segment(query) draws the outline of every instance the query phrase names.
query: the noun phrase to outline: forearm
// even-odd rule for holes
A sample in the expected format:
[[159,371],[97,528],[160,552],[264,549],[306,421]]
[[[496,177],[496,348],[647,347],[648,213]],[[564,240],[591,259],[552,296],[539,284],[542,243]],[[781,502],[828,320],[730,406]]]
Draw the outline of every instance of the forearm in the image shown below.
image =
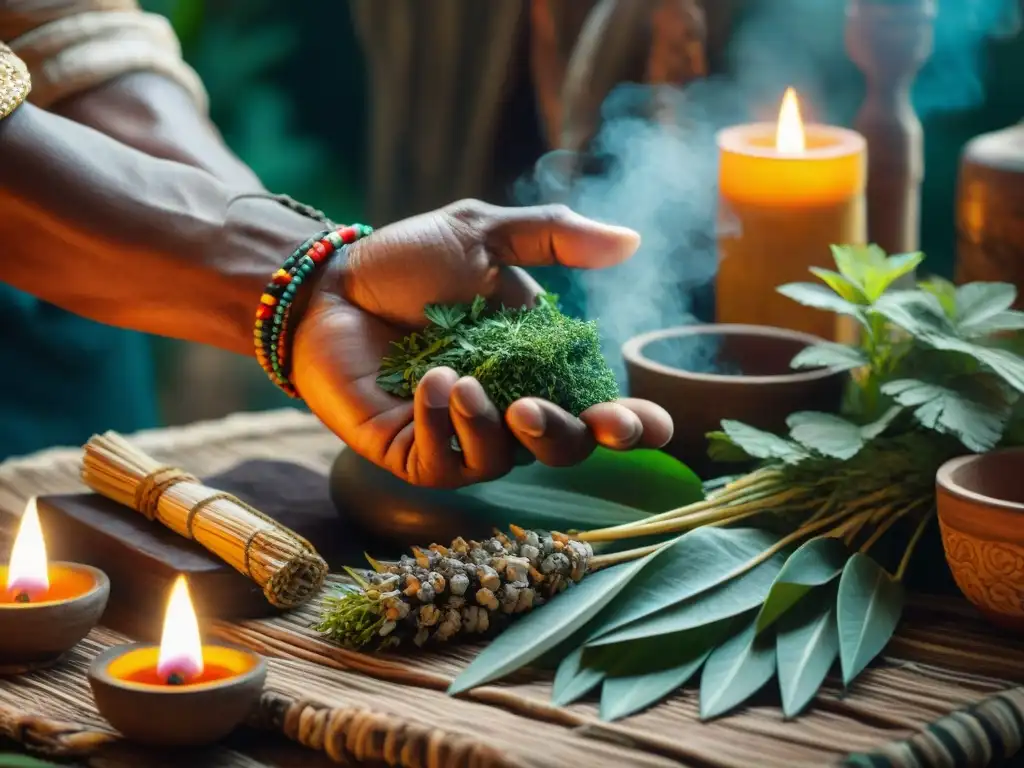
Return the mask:
[[93,130],[25,104],[0,124],[0,237],[6,248],[0,263],[0,280],[68,310],[104,323],[207,344],[250,355],[254,309],[267,279],[296,245],[320,228],[318,223],[270,201],[247,199],[231,203],[234,191],[208,173],[187,166],[146,156]]
[[158,73],[138,72],[119,77],[109,82],[62,100],[51,107],[51,111],[93,128],[121,142],[155,157],[173,160],[205,170],[230,186],[255,190],[262,189],[262,184],[253,172],[231,152],[208,117],[200,110],[193,97],[179,84]]

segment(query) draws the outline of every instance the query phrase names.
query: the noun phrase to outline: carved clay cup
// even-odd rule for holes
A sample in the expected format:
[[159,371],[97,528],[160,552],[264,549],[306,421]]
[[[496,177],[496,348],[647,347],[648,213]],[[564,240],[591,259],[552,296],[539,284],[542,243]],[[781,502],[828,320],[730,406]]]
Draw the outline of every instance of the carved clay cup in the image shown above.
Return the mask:
[[937,472],[936,481],[938,516],[945,555],[955,581],[965,597],[996,625],[1024,633],[1024,447],[956,458],[945,463]]

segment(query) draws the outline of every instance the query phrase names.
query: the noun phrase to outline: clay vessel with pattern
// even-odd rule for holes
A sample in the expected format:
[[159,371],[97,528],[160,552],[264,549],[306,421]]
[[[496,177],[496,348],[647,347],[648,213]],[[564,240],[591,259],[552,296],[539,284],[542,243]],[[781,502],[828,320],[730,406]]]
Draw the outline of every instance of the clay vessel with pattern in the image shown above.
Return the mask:
[[939,469],[936,479],[938,517],[947,561],[957,584],[964,595],[995,624],[1024,633],[1024,447],[951,459]]

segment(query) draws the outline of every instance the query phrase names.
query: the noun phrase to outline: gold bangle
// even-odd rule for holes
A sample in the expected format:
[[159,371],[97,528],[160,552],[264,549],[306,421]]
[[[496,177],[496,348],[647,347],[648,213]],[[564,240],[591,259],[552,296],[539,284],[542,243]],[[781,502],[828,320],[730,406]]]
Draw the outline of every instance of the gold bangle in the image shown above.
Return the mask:
[[7,117],[25,101],[31,89],[31,81],[28,69],[22,60],[14,54],[7,45],[0,43],[0,120]]

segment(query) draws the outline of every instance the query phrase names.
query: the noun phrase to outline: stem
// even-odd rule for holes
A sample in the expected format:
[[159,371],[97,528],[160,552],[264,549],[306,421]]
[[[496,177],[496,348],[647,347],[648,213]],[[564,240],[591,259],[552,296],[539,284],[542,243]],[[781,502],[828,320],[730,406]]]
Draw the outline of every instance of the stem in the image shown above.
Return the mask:
[[906,570],[908,566],[913,553],[928,523],[932,518],[935,512],[934,508],[924,515],[914,532],[894,577],[896,581],[902,581]]
[[843,538],[844,542],[847,546],[851,546],[861,531],[871,518],[872,512],[863,512],[850,520],[848,525],[844,526]]
[[889,528],[911,511],[922,504],[925,500],[919,499],[903,507],[887,516],[862,546],[859,551],[864,555],[874,545]]

